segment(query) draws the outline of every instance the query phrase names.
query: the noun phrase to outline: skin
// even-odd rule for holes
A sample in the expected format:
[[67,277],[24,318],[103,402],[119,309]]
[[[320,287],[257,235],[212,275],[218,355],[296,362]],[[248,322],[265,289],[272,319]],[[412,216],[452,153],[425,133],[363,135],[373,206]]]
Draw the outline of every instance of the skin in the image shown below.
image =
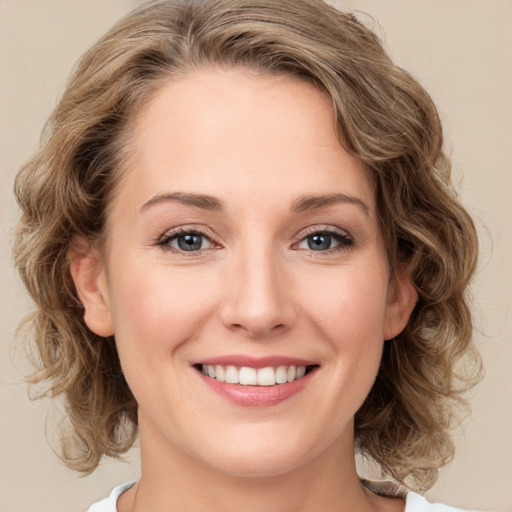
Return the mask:
[[[92,247],[87,240],[76,239],[71,256],[72,272],[89,328],[103,336],[114,334],[126,379],[138,401],[142,472],[141,480],[118,500],[118,511],[265,511],[269,512],[403,510],[404,500],[377,497],[361,486],[354,466],[354,416],[374,383],[385,340],[395,337],[406,325],[416,297],[407,275],[391,277],[388,259],[378,221],[372,184],[360,162],[345,151],[335,135],[332,106],[328,97],[309,84],[283,77],[257,74],[241,69],[204,69],[165,84],[141,112],[134,126],[131,158],[109,209],[106,247]],[[277,405],[250,408],[233,403],[211,391],[191,362],[229,354],[291,356],[314,361],[319,367],[303,391]],[[185,252],[178,244],[183,233],[200,232],[201,249]],[[314,233],[331,247],[322,251],[309,248]],[[208,203],[189,194],[210,196]],[[311,196],[324,198],[319,201],[304,201]]]

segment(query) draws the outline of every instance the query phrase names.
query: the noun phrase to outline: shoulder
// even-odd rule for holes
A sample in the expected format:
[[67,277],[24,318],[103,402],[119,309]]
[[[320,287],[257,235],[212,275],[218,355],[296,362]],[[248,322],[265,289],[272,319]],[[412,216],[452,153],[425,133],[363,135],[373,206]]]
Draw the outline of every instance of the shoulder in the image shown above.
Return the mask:
[[406,496],[406,505],[405,512],[478,512],[475,510],[471,510],[455,508],[450,506],[438,503],[430,503],[422,496],[413,492],[409,491]]
[[134,482],[130,482],[121,485],[113,489],[108,497],[92,505],[89,508],[87,512],[116,512],[117,510],[116,504],[119,496],[124,492],[134,485]]
[[[406,491],[403,487],[397,486],[389,482],[370,482],[366,480],[363,482],[366,487],[380,495],[397,497],[400,496],[406,498],[406,507],[404,512],[479,512],[474,510],[464,510],[445,505],[438,503],[430,503],[422,496],[411,491]],[[108,497],[92,505],[87,512],[117,512],[116,506],[117,500],[121,494],[133,486],[135,482],[129,482],[114,488]]]
[[390,481],[373,481],[365,479],[362,481],[363,485],[376,494],[381,496],[392,497],[398,497],[405,498],[406,502],[405,512],[479,512],[475,510],[461,509],[438,503],[429,503],[426,498],[412,491],[408,490],[402,486]]

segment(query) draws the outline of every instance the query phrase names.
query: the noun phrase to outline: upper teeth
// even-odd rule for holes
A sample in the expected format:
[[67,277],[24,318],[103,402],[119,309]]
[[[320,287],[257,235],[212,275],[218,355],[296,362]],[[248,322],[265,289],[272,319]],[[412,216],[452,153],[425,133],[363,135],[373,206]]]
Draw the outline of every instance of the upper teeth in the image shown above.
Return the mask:
[[203,374],[219,381],[234,384],[249,385],[268,386],[290,382],[302,378],[306,372],[306,366],[292,366],[267,367],[258,369],[250,367],[238,367],[230,365],[226,366],[218,365],[206,365],[202,364],[201,369]]

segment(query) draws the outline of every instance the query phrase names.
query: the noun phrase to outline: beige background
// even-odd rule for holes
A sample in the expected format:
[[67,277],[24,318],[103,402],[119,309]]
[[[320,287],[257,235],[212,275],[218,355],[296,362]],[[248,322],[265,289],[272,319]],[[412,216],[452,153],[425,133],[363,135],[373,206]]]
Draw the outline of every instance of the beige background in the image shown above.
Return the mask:
[[[348,0],[336,2],[341,7],[367,12],[379,22],[368,20],[382,36],[393,57],[419,79],[436,100],[446,127],[447,147],[453,156],[455,180],[461,184],[463,201],[475,216],[480,230],[482,252],[479,275],[473,287],[479,332],[475,334],[487,366],[487,377],[472,395],[473,417],[457,435],[458,454],[454,462],[446,469],[428,497],[454,505],[491,510],[512,510],[512,259],[511,101],[512,0]],[[138,477],[136,450],[129,455],[130,464],[107,461],[92,475],[84,479],[64,468],[47,444],[45,430],[49,402],[29,402],[22,375],[28,370],[19,346],[14,345],[14,328],[30,305],[12,268],[9,245],[10,231],[17,215],[11,190],[15,171],[37,146],[39,132],[78,56],[121,15],[139,2],[132,0],[0,0],[0,408],[0,512],[65,512],[85,510],[91,502],[107,494],[115,484]],[[52,429],[50,420],[48,430],[50,438]]]

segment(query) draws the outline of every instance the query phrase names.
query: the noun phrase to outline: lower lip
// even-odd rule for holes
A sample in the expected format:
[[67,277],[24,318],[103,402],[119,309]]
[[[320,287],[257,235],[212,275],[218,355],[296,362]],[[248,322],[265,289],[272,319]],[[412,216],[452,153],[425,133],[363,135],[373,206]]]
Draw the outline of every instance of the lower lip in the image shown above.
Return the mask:
[[278,404],[297,394],[304,389],[311,380],[316,371],[316,369],[296,381],[270,386],[259,386],[249,385],[231,384],[213,379],[198,372],[198,374],[209,388],[224,398],[239,405],[248,406],[257,406],[264,407]]

